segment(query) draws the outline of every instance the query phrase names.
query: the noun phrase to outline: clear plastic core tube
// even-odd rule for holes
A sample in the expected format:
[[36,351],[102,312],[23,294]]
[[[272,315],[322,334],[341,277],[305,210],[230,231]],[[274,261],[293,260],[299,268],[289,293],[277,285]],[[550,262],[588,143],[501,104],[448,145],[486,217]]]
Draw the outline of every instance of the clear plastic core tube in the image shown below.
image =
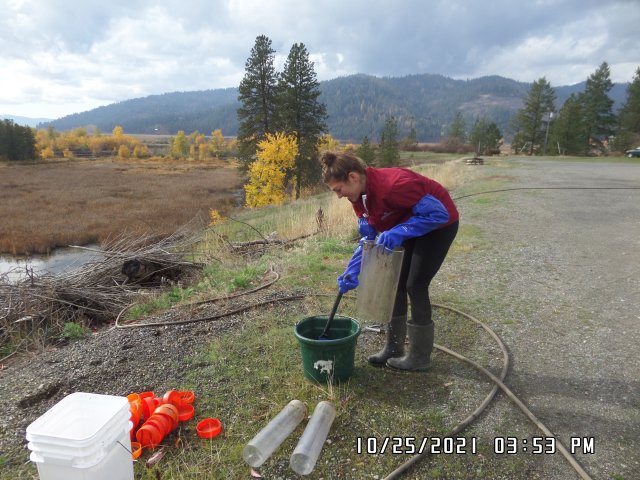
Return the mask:
[[316,407],[312,416],[290,459],[290,466],[298,475],[307,475],[312,472],[314,468],[336,414],[335,407],[329,402],[325,401],[321,401]]
[[263,464],[277,448],[293,431],[306,415],[306,406],[300,400],[293,400],[261,430],[248,443],[243,450],[243,458],[250,466],[256,468]]

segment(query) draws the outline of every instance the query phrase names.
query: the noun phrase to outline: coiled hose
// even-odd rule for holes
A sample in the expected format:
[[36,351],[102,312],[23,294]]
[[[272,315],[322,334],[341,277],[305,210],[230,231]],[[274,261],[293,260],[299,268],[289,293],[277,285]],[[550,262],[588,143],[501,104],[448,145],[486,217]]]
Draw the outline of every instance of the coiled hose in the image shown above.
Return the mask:
[[[472,366],[484,374],[493,381],[494,387],[472,414],[466,418],[444,437],[451,437],[455,436],[475,420],[486,408],[495,396],[498,389],[502,389],[507,396],[547,437],[555,437],[551,431],[541,422],[532,413],[503,382],[508,371],[510,361],[506,347],[497,334],[488,326],[474,317],[453,307],[433,303],[433,306],[449,310],[458,314],[479,325],[493,337],[503,353],[503,367],[499,378],[477,363],[454,351],[435,343],[434,347]],[[390,480],[398,478],[409,469],[429,454],[428,449],[421,453],[416,454],[382,480]],[[583,480],[593,480],[586,472],[556,437],[556,447]]]

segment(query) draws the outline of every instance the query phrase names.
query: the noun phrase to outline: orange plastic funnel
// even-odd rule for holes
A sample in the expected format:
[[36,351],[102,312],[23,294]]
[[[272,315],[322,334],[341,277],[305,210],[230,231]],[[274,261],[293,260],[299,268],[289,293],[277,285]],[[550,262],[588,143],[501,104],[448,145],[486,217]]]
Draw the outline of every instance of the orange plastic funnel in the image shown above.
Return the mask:
[[184,403],[191,404],[193,403],[195,399],[195,395],[193,391],[178,391],[178,393]]
[[216,418],[208,418],[201,421],[197,424],[197,434],[202,438],[208,439],[213,438],[217,436],[221,433],[222,427],[221,422]]
[[189,404],[184,404],[179,407],[178,408],[179,416],[179,420],[181,421],[185,421],[189,420],[194,416],[195,410],[193,406]]

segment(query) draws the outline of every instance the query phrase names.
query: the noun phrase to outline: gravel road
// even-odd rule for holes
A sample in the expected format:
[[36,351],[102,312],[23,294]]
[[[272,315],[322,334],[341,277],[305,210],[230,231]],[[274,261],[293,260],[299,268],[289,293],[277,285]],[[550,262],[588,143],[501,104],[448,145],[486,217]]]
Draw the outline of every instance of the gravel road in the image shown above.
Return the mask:
[[[596,453],[575,455],[594,479],[640,479],[640,274],[640,190],[526,190],[467,198],[459,201],[463,226],[475,226],[484,245],[476,251],[463,252],[446,261],[434,284],[434,301],[453,300],[456,305],[490,324],[508,345],[513,363],[506,383],[567,447],[571,438],[593,438]],[[133,386],[139,390],[154,389],[162,391],[181,383],[185,370],[179,360],[197,352],[211,335],[218,334],[243,318],[233,318],[223,323],[203,323],[193,327],[125,331],[112,329],[60,349],[50,349],[29,358],[21,358],[0,371],[0,455],[13,466],[28,462],[24,434],[26,426],[69,392],[78,391],[127,395]],[[482,176],[496,175],[505,180],[497,188],[520,187],[640,187],[640,164],[550,161],[513,159],[492,161],[479,168]],[[508,478],[576,479],[577,475],[560,455],[534,455],[524,452],[522,440],[541,435],[502,394],[465,434],[488,438],[510,435],[518,439],[523,471],[512,471]],[[144,360],[144,368],[135,367]]]
[[[490,246],[470,261],[465,255],[456,256],[444,266],[441,274],[448,287],[465,296],[479,310],[473,312],[492,326],[507,344],[511,354],[512,366],[506,382],[542,422],[569,448],[571,438],[594,439],[595,454],[576,454],[577,458],[594,479],[640,479],[640,194],[639,190],[525,190],[495,194],[499,200],[484,204],[477,197],[459,200],[463,223],[477,226]],[[510,162],[511,167],[498,170],[511,178],[502,187],[640,187],[640,164],[548,161],[519,159]],[[517,436],[521,454],[524,440],[532,435],[541,436],[503,396],[475,428],[475,432]],[[535,471],[540,478],[573,479],[578,477],[559,454],[537,456]]]

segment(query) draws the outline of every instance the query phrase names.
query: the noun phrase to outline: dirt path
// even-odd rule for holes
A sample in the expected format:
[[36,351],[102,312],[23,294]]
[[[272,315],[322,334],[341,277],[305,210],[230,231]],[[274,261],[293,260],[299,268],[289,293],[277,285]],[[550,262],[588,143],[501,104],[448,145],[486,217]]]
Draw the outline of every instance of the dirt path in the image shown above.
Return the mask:
[[[510,349],[513,365],[506,382],[544,424],[569,447],[571,438],[593,439],[596,454],[576,455],[594,479],[640,479],[640,271],[640,190],[538,190],[495,194],[492,201],[478,198],[459,201],[463,221],[479,228],[489,247],[478,256],[458,256],[443,269],[442,276],[459,282],[451,287],[464,293],[470,305],[477,305],[480,315],[497,330]],[[522,159],[506,172],[512,179],[502,187],[640,187],[640,164],[577,162],[547,162]],[[518,449],[524,456],[522,439],[528,439],[530,453],[531,435],[540,436],[503,397],[476,428],[476,432],[493,432],[493,436],[514,435],[518,440]],[[578,477],[559,454],[537,456],[533,470],[542,478],[571,479]],[[514,472],[515,478],[532,478],[527,474]]]

